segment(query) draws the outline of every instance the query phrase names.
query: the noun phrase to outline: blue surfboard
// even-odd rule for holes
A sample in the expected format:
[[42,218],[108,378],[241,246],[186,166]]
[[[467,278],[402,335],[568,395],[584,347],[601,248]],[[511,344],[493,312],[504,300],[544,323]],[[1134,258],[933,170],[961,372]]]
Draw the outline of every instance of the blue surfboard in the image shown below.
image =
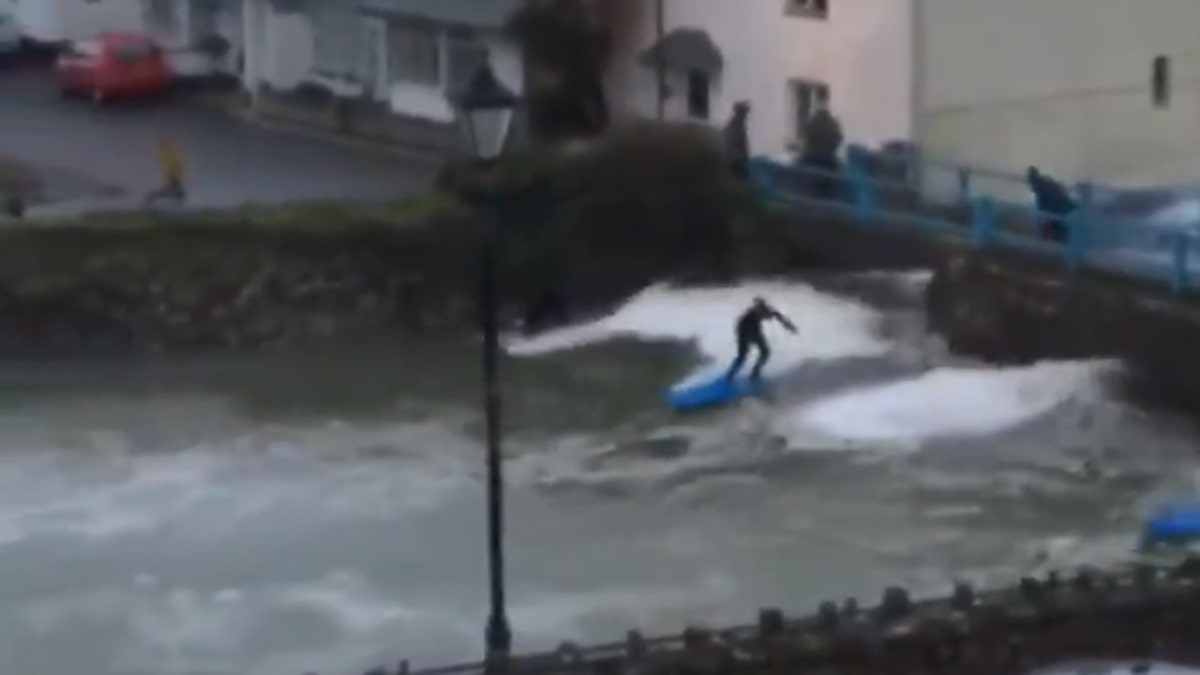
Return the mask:
[[1142,537],[1144,544],[1180,544],[1200,540],[1200,503],[1186,506],[1178,506],[1161,510],[1145,524]]
[[668,404],[678,411],[689,411],[728,404],[747,396],[759,393],[763,388],[763,382],[740,378],[729,380],[723,374],[709,380],[668,390],[666,397]]

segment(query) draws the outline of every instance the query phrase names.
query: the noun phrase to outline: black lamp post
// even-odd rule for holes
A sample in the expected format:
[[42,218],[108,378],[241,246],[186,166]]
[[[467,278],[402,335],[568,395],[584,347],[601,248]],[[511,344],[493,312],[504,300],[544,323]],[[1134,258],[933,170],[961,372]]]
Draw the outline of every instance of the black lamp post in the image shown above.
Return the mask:
[[[480,256],[479,285],[480,324],[483,336],[483,352],[482,356],[487,455],[487,512],[490,613],[486,629],[486,653],[489,666],[502,666],[511,650],[511,633],[506,613],[504,577],[501,429],[501,402],[497,377],[499,357],[495,261],[497,222],[488,223]],[[457,108],[468,148],[482,170],[497,160],[505,149],[508,133],[518,102],[517,97],[498,80],[490,65],[485,62],[474,73],[454,103]],[[495,219],[499,196],[494,188],[486,191],[486,199]]]

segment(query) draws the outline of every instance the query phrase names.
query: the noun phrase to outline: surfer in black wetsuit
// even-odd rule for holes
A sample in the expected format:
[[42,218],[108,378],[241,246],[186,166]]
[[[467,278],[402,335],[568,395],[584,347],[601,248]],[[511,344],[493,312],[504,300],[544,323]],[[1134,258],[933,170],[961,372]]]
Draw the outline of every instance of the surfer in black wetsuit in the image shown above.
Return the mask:
[[770,350],[763,332],[763,323],[768,320],[777,320],[792,333],[796,333],[797,329],[791,321],[760,297],[754,299],[753,303],[739,318],[736,324],[737,355],[726,375],[727,380],[732,380],[741,368],[752,347],[758,350],[758,358],[751,372],[751,379],[759,379],[763,368],[770,357]]

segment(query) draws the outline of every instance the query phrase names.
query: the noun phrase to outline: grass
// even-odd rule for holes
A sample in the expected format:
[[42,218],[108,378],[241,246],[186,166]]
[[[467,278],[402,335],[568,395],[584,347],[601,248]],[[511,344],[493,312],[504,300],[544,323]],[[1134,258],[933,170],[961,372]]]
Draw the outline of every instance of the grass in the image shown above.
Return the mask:
[[28,195],[38,192],[41,187],[41,183],[36,174],[32,169],[23,163],[8,159],[0,158],[0,197],[11,194]]
[[279,204],[251,204],[234,208],[193,210],[175,213],[162,210],[95,211],[80,215],[51,219],[32,219],[8,225],[7,230],[74,230],[78,229],[128,231],[186,226],[231,227],[246,227],[287,230],[335,230],[343,228],[419,226],[462,216],[468,213],[467,208],[453,195],[436,190],[411,195],[393,201],[375,202],[325,201]]

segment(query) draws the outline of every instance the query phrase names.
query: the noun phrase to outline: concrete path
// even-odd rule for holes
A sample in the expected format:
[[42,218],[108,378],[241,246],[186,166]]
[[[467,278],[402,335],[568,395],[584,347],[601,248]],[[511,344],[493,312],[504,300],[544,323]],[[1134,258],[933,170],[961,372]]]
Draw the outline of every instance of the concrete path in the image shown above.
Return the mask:
[[23,68],[0,68],[0,158],[30,166],[46,184],[58,208],[110,207],[136,204],[161,181],[154,146],[160,136],[172,137],[184,148],[190,189],[189,206],[204,208],[244,204],[329,199],[379,200],[400,197],[427,186],[437,167],[428,160],[410,159],[249,124],[216,110],[175,101],[152,104],[98,106],[87,101],[61,100],[46,70]]

